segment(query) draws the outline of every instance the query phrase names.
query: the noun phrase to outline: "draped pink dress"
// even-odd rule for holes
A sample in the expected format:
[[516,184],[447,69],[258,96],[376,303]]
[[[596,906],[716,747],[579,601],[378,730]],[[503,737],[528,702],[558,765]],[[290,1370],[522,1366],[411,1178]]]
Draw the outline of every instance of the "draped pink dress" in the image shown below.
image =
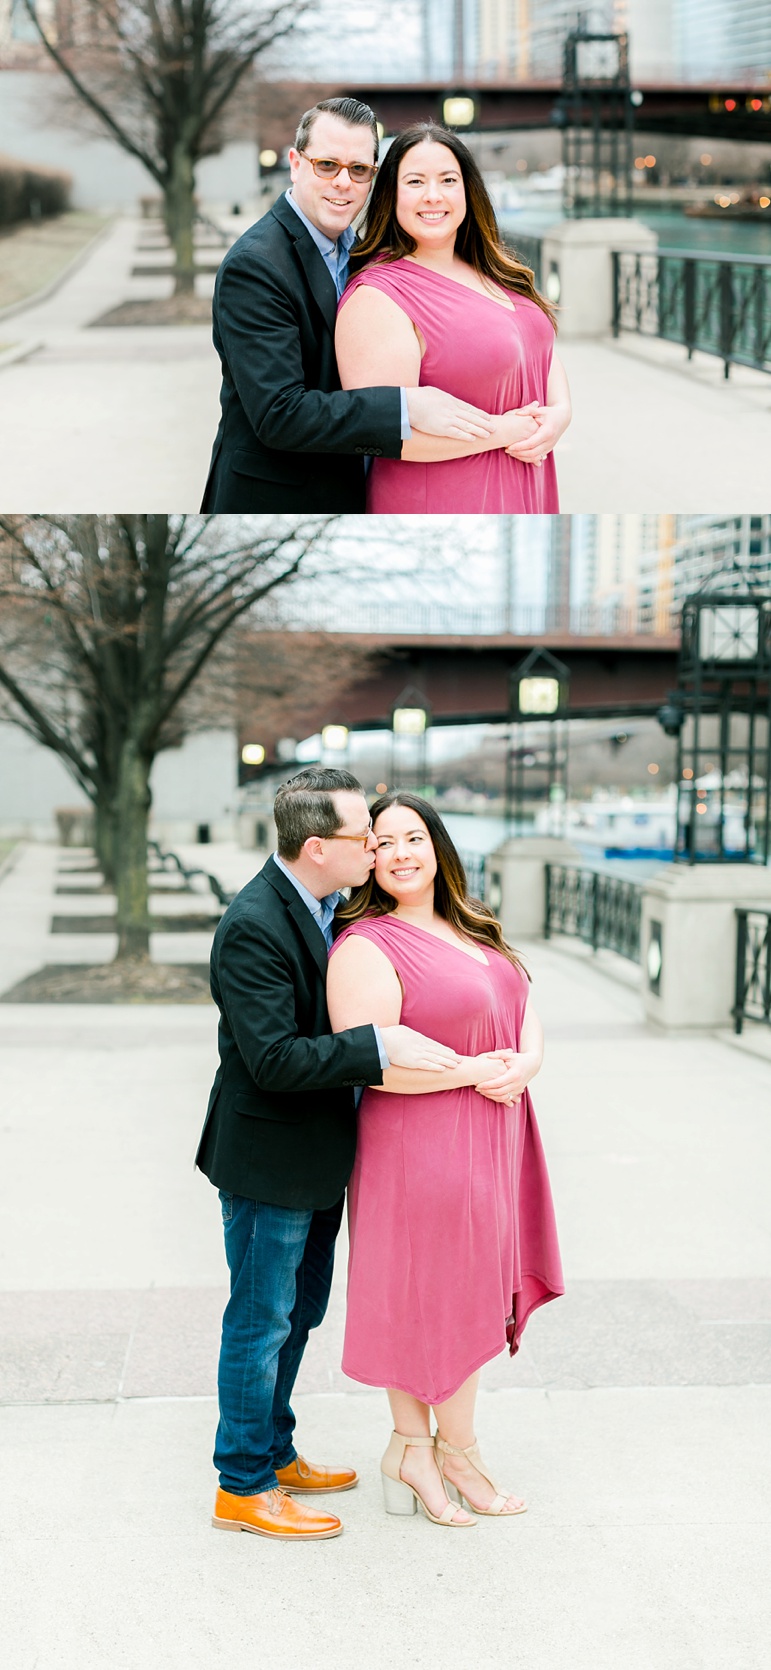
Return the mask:
[[[361,285],[375,287],[392,299],[420,331],[427,345],[420,367],[420,385],[437,387],[495,415],[533,402],[546,405],[548,378],[554,343],[554,328],[540,307],[519,293],[500,291],[515,304],[512,309],[448,277],[403,257],[393,262],[376,261],[350,281],[340,303],[342,308]],[[552,452],[540,467],[513,459],[502,448],[464,458],[428,463],[374,458],[368,474],[367,509],[374,513],[508,512],[517,513],[556,513],[559,509],[555,460]]]
[[[360,1104],[357,1154],[349,1191],[350,1258],[343,1370],[351,1378],[374,1386],[405,1390],[428,1404],[446,1401],[479,1366],[498,1355],[508,1342],[515,1352],[531,1311],[564,1291],[552,1199],[542,1147],[529,1092],[512,1108],[482,1098],[472,1087],[421,1095],[401,1095],[367,1089]],[[340,935],[331,955],[352,933],[366,936],[386,955],[404,987],[401,1021],[465,1054],[478,1054],[502,1046],[517,1048],[527,1001],[528,979],[499,953],[485,947],[485,963],[413,924],[392,916],[358,921]]]

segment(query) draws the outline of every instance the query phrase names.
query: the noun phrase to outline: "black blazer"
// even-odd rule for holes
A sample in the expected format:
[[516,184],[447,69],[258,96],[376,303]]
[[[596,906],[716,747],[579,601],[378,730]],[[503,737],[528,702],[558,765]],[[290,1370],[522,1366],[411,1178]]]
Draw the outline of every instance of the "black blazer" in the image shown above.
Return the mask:
[[222,363],[221,416],[202,506],[205,512],[359,512],[365,510],[364,456],[401,456],[401,413],[399,388],[389,387],[342,391],[333,347],[337,300],[333,281],[306,227],[284,196],[228,250],[216,278],[213,307],[213,338]]
[[382,1067],[373,1026],[360,1026],[332,1036],[326,1004],[327,947],[322,934],[296,889],[271,858],[231,903],[216,929],[211,958],[211,991],[220,1011],[218,1040],[220,1059],[195,1162],[218,1189],[293,1209],[322,1209],[339,1200],[354,1163],[356,1125],[353,1087],[382,1082]]

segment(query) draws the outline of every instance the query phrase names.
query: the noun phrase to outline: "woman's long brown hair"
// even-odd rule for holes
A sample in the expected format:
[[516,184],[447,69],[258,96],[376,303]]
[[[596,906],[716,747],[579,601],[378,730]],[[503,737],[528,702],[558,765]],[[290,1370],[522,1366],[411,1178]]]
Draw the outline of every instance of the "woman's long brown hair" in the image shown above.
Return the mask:
[[366,233],[356,248],[352,270],[361,271],[362,264],[377,258],[389,262],[413,254],[417,248],[416,242],[400,225],[396,217],[398,170],[403,157],[414,147],[427,140],[448,147],[457,161],[462,175],[466,198],[466,215],[456,235],[455,253],[479,273],[505,288],[529,298],[545,313],[556,330],[555,313],[536,289],[533,271],[518,260],[502,242],[493,206],[478,165],[471,152],[455,134],[436,124],[428,122],[407,127],[393,140],[380,166],[367,213]]
[[[371,807],[373,829],[381,813],[392,806],[404,806],[417,813],[427,829],[433,845],[437,861],[437,872],[434,885],[434,910],[463,937],[499,952],[530,978],[516,952],[504,940],[500,923],[488,907],[468,893],[465,871],[458,853],[443,822],[429,801],[408,792],[395,792],[379,797]],[[365,883],[353,891],[349,902],[336,911],[335,926],[337,932],[365,916],[378,917],[392,913],[397,908],[397,900],[382,890],[376,880],[374,868]]]

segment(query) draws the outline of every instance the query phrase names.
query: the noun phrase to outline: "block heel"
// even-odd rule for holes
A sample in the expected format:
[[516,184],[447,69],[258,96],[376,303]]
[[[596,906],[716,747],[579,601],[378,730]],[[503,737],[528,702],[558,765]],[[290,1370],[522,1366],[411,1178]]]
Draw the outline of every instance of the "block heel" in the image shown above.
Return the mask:
[[425,1515],[432,1523],[453,1528],[472,1528],[477,1522],[472,1518],[457,1520],[458,1505],[453,1501],[448,1500],[440,1516],[433,1514],[415,1488],[401,1477],[401,1468],[406,1447],[434,1447],[433,1437],[426,1435],[407,1437],[394,1431],[381,1464],[381,1471],[386,1512],[394,1515],[413,1516],[419,1505]]
[[417,1512],[417,1500],[414,1492],[408,1484],[401,1480],[395,1480],[384,1473],[381,1473],[385,1506],[386,1513],[397,1515],[412,1516]]

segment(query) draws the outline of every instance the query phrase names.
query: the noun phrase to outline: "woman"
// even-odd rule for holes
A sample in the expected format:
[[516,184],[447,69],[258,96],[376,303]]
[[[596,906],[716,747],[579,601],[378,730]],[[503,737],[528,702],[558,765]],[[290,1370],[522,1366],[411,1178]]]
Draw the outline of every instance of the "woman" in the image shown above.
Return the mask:
[[433,384],[500,418],[488,441],[453,442],[417,433],[404,443],[401,460],[374,458],[368,481],[368,509],[373,512],[555,512],[559,509],[553,447],[571,419],[570,400],[565,373],[553,354],[554,315],[534,287],[533,276],[501,243],[492,205],[474,156],[455,135],[430,123],[405,129],[392,143],[378,172],[369,210],[366,235],[356,255],[370,263],[347,285],[338,313],[336,348],[342,387]]
[[[365,1091],[360,1107],[357,1156],[349,1193],[351,1255],[343,1369],[351,1378],[387,1388],[395,1429],[382,1463],[387,1512],[414,1513],[418,1500],[432,1521],[460,1528],[476,1520],[456,1503],[464,1499],[475,1513],[509,1516],[524,1511],[524,1502],[493,1484],[476,1449],[474,1410],[479,1368],[509,1344],[514,1353],[531,1310],[564,1291],[549,1184],[527,1086],[541,1065],[543,1031],[527,1000],[528,978],[490,911],[467,895],[463,868],[446,829],[430,803],[409,793],[385,795],[371,807],[377,846],[373,874],[338,915],[347,925],[334,946],[328,971],[328,1005],[335,1032],[368,1021],[384,1026],[402,1020],[462,1052],[461,1067],[430,1075],[387,1068],[381,1087]],[[431,1407],[438,1425],[435,1447],[430,1435]]]

